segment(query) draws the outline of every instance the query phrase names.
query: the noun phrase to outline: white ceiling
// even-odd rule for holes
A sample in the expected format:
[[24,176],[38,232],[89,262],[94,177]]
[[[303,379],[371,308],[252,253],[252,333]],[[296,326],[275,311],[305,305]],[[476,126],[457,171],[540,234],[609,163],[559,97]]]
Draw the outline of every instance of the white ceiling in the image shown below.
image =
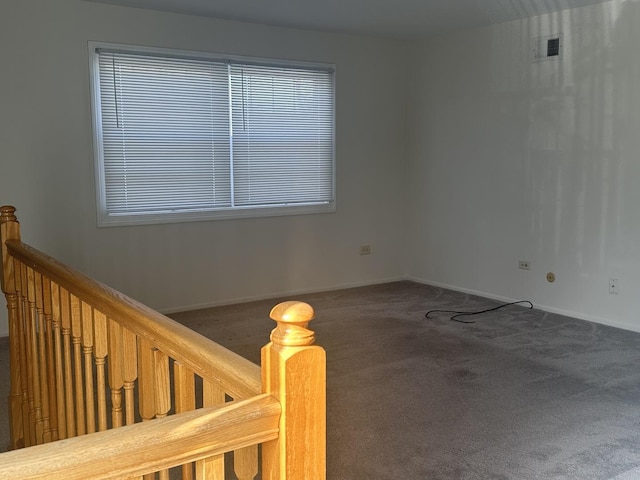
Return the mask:
[[252,22],[274,25],[389,37],[403,39],[421,37],[508,21],[576,7],[602,3],[608,0],[87,0],[102,3]]

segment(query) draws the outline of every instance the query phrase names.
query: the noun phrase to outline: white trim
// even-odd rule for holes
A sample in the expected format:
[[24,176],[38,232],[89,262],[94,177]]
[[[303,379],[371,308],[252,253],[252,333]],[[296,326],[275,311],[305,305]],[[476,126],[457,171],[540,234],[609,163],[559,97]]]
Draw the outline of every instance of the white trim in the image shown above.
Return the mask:
[[319,62],[313,62],[291,59],[278,59],[266,57],[257,57],[200,51],[194,51],[161,47],[125,44],[95,41],[88,41],[90,52],[96,53],[96,48],[111,51],[139,53],[154,55],[169,56],[178,58],[210,60],[222,62],[234,62],[266,66],[286,66],[294,68],[296,67],[321,71],[335,72],[335,64]]
[[123,215],[112,215],[101,212],[98,223],[98,227],[145,225],[155,224],[182,223],[212,220],[252,218],[282,216],[289,216],[307,214],[332,213],[336,211],[335,201],[324,204],[278,207],[237,207],[213,210],[203,210],[190,212],[184,211],[172,213],[168,212],[161,212],[135,215],[131,214]]
[[[332,213],[336,211],[336,123],[335,64],[253,57],[184,50],[93,41],[88,41],[89,67],[92,119],[97,218],[98,227],[124,226],[189,222],[213,220],[298,215],[307,214]],[[331,169],[331,201],[305,204],[273,204],[262,206],[239,207],[234,205],[230,207],[204,209],[160,211],[119,214],[107,213],[106,182],[104,167],[104,148],[102,134],[102,111],[100,87],[99,57],[98,50],[127,52],[168,57],[191,59],[199,59],[231,64],[238,63],[267,66],[278,66],[311,70],[322,72],[331,72],[332,106],[333,111],[331,129],[332,136]],[[234,186],[232,177],[230,187],[233,191]],[[229,146],[232,154],[233,145]]]
[[353,288],[363,287],[407,280],[405,277],[392,277],[385,279],[377,280],[373,282],[359,282],[347,283],[317,288],[291,290],[241,297],[235,297],[230,299],[196,304],[192,304],[160,309],[159,311],[164,314],[178,313],[215,307],[245,303],[273,299],[276,301],[284,297],[291,297],[297,295],[301,295],[327,292]]
[[90,79],[89,83],[90,89],[92,128],[92,136],[94,167],[94,174],[96,193],[96,206],[98,214],[97,220],[98,226],[101,226],[101,220],[105,213],[103,208],[106,204],[106,197],[105,186],[103,149],[102,134],[100,134],[102,127],[100,110],[101,100],[99,84],[99,76],[98,59],[94,42],[88,42],[89,54],[89,75]]

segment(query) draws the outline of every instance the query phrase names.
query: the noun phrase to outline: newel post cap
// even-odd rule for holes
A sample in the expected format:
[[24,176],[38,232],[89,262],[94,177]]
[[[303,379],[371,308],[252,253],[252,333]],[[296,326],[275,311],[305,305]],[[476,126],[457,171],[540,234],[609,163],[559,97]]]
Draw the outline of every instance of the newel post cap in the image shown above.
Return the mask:
[[16,208],[13,206],[6,205],[0,207],[0,223],[15,222],[17,221],[17,217],[15,215]]
[[287,301],[274,306],[270,313],[270,318],[277,322],[277,326],[271,333],[271,340],[275,345],[290,346],[305,346],[313,344],[315,340],[314,332],[307,328],[309,322],[315,318],[315,314],[314,310],[309,304],[298,301]]

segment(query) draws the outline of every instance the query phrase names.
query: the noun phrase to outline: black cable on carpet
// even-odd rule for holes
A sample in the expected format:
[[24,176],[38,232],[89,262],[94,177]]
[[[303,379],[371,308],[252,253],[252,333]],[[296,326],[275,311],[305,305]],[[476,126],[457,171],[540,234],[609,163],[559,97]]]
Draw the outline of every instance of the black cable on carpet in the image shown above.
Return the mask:
[[492,308],[484,310],[479,311],[465,312],[449,310],[434,310],[428,311],[425,315],[426,318],[431,318],[428,316],[432,313],[453,313],[454,315],[450,317],[450,320],[456,321],[456,322],[468,324],[475,323],[475,321],[471,321],[459,320],[458,317],[476,315],[493,311],[509,306],[524,303],[529,304],[529,309],[533,309],[533,304],[529,301],[516,301],[509,303],[505,304]]

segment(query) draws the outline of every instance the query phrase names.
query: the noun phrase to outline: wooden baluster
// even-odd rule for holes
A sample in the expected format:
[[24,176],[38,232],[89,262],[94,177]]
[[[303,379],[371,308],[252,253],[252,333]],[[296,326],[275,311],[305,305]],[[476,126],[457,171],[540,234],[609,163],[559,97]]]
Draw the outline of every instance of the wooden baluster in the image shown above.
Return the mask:
[[66,423],[67,437],[69,438],[77,436],[76,422],[76,418],[74,410],[74,387],[72,369],[72,341],[71,337],[72,333],[71,324],[72,326],[71,313],[71,297],[68,291],[60,286],[60,294],[61,318],[64,360],[64,385],[66,412]]
[[35,274],[32,268],[26,267],[26,278],[28,305],[27,340],[27,347],[31,376],[30,381],[31,389],[30,393],[31,421],[35,426],[34,435],[35,444],[43,444],[43,439],[44,427],[42,417],[41,393],[40,372],[40,364],[38,356],[38,313],[36,307],[36,297]]
[[30,334],[31,330],[30,325],[30,309],[28,296],[27,266],[20,262],[20,281],[22,289],[23,334],[23,354],[26,360],[25,391],[26,410],[25,427],[27,430],[26,438],[28,442],[26,446],[36,445],[35,423],[34,418],[33,385],[33,373],[31,360]]
[[234,471],[238,479],[239,480],[253,480],[258,473],[258,461],[259,463],[258,449],[258,445],[250,445],[250,446],[233,451],[233,457]]
[[46,382],[48,393],[48,409],[47,416],[50,423],[51,441],[58,440],[58,428],[56,384],[56,364],[53,337],[53,320],[52,287],[50,279],[43,277],[43,281],[42,285],[43,291],[43,307],[45,323],[45,340],[46,362]]
[[252,445],[247,447],[234,451],[234,470],[239,480],[253,480],[258,473],[258,445]]
[[[137,341],[138,357],[138,381],[139,409],[140,415],[143,422],[152,420],[155,416],[156,412],[155,389],[155,381],[153,345],[143,337],[138,337]],[[154,480],[155,474],[149,474],[142,477],[146,480]]]
[[82,342],[82,349],[84,361],[84,371],[85,377],[84,382],[85,390],[86,412],[86,419],[87,433],[94,433],[96,430],[95,407],[95,398],[93,368],[94,332],[93,320],[94,314],[92,306],[84,302],[81,302],[81,320]]
[[125,397],[125,401],[126,425],[132,425],[135,421],[135,403],[134,396],[135,382],[137,378],[138,365],[137,354],[137,342],[136,335],[127,329],[123,327],[122,332],[123,357],[124,361],[123,370],[123,374]]
[[[176,360],[174,363],[175,402],[175,407],[176,413],[181,413],[194,410],[196,405],[195,402],[195,381],[193,371]],[[193,480],[193,473],[194,463],[182,464],[182,480]]]
[[110,318],[108,320],[108,358],[109,366],[108,370],[109,380],[109,385],[111,392],[112,414],[112,428],[117,428],[123,425],[122,389],[123,387],[123,362],[122,337],[123,335],[121,325]]
[[[171,391],[169,365],[169,358],[165,353],[158,349],[153,349],[155,376],[155,405],[156,418],[162,418],[166,417],[171,407]],[[169,480],[169,469],[159,471],[159,480]]]
[[148,421],[154,418],[156,413],[155,396],[155,380],[154,367],[153,346],[147,340],[142,337],[138,337],[137,341],[138,349],[138,382],[139,404],[139,410],[142,421]]
[[[225,476],[224,454],[215,456],[203,459],[196,462],[196,480],[224,480]],[[221,404],[225,402],[225,393],[218,383],[203,379],[203,407],[209,407]]]
[[9,450],[13,450],[24,446],[24,438],[22,418],[22,390],[20,372],[19,331],[18,323],[20,319],[18,316],[18,295],[14,293],[5,293],[7,304],[9,324],[10,354],[10,392],[8,401],[9,405],[10,435],[10,439]]
[[282,409],[278,439],[264,444],[262,450],[263,463],[262,476],[271,480],[322,480],[326,478],[326,354],[321,347],[312,345],[315,341],[313,332],[307,329],[308,324],[314,317],[314,310],[306,303],[291,301],[275,305],[270,315],[278,324],[271,334],[271,342],[262,348],[262,375],[263,391],[272,395],[280,401]]
[[23,404],[22,405],[24,441],[24,446],[30,446],[35,444],[35,430],[31,428],[34,426],[30,420],[31,416],[31,404],[30,397],[31,387],[30,383],[31,375],[31,370],[29,365],[28,350],[28,335],[27,331],[28,317],[27,283],[26,280],[26,266],[20,262],[14,260],[16,271],[16,284],[19,295],[19,301],[18,305],[19,313],[19,334],[21,371],[22,393]]
[[44,308],[44,299],[43,280],[42,275],[36,271],[34,273],[34,281],[37,327],[37,349],[36,357],[38,361],[37,368],[40,382],[39,386],[40,396],[39,401],[41,412],[43,430],[42,443],[48,443],[52,441],[51,428],[49,418],[49,399],[48,376],[49,369],[47,364],[48,356],[46,350],[46,322]]
[[20,324],[22,320],[19,308],[19,297],[16,284],[18,273],[13,259],[8,252],[5,241],[10,240],[20,240],[20,229],[15,212],[15,208],[11,206],[2,206],[0,210],[0,248],[2,264],[2,274],[0,278],[0,284],[7,300],[9,334],[10,364],[10,388],[9,401],[10,439],[9,449],[13,450],[24,446],[24,433],[22,419],[22,376],[25,372],[21,367],[20,337],[22,336]]
[[52,323],[54,345],[55,367],[55,384],[56,402],[57,424],[57,438],[62,439],[67,438],[66,412],[64,382],[64,366],[62,353],[63,349],[62,344],[62,332],[61,334],[62,323],[60,289],[57,283],[51,282]]
[[166,417],[171,407],[171,391],[169,367],[169,357],[162,351],[154,348],[153,351],[155,375],[155,418],[162,418]]
[[75,387],[75,406],[77,435],[84,435],[86,432],[86,418],[84,404],[83,383],[82,360],[81,343],[82,345],[82,318],[80,300],[74,295],[70,295],[71,313],[71,330],[73,349],[73,360]]
[[96,369],[97,389],[98,427],[99,431],[107,430],[108,426],[107,420],[106,375],[105,368],[108,349],[107,316],[101,312],[96,310],[94,313],[94,349]]
[[40,401],[43,429],[43,443],[48,443],[52,441],[49,413],[49,395],[48,374],[49,370],[48,363],[48,355],[46,349],[46,341],[47,319],[45,318],[44,303],[45,292],[44,291],[43,278],[40,272],[34,271],[34,277],[37,329],[37,346],[38,350],[36,355],[38,359],[38,368],[40,383]]

